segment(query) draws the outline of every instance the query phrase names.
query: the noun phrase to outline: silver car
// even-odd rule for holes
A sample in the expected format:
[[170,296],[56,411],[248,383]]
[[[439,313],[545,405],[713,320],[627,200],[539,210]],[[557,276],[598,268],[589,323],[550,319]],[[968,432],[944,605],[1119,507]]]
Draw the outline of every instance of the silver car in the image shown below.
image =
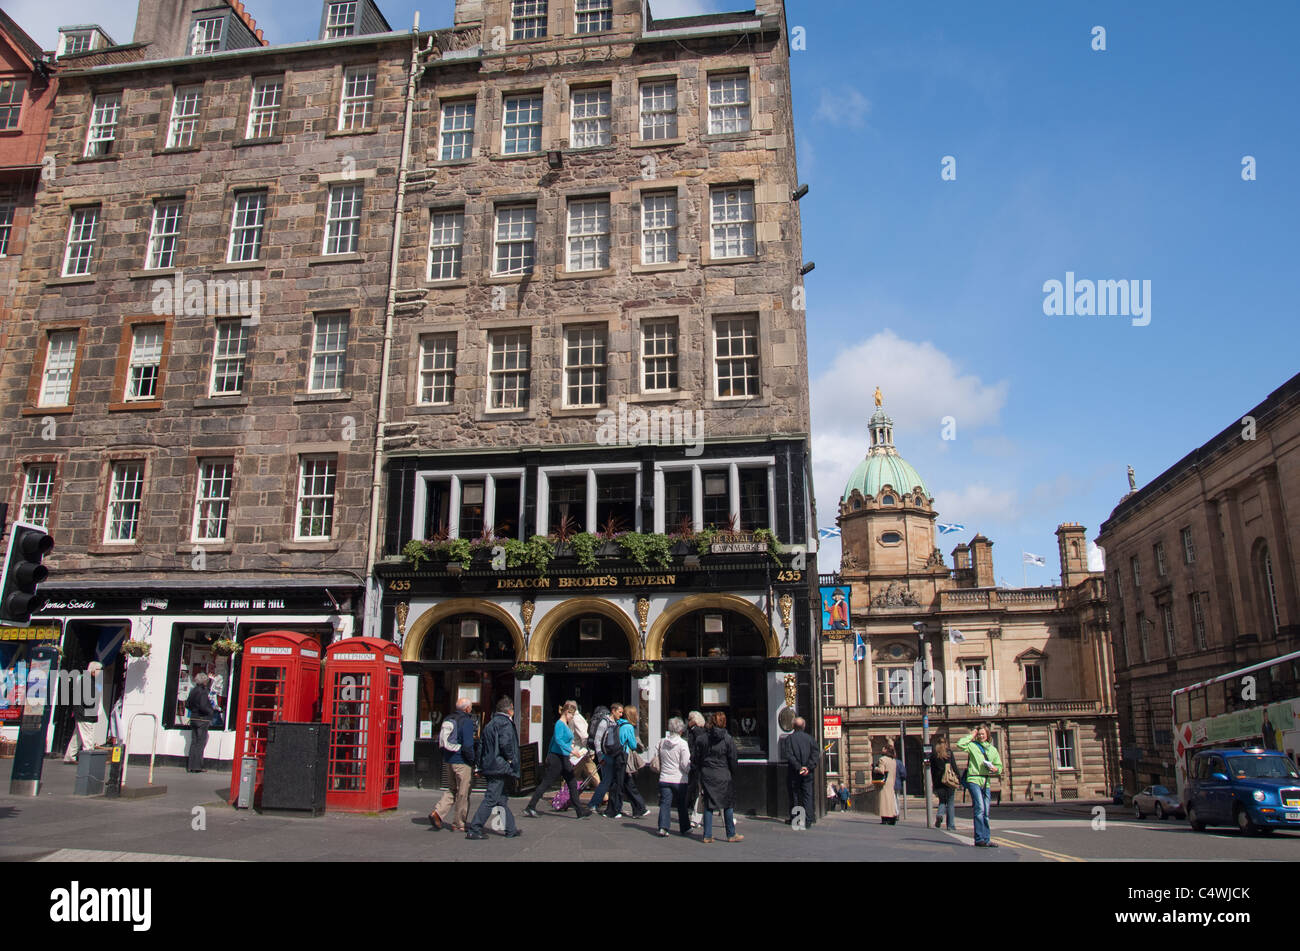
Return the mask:
[[1151,813],[1158,819],[1163,819],[1168,816],[1185,817],[1185,809],[1174,792],[1162,785],[1148,786],[1133,797],[1133,805],[1136,818],[1141,819]]

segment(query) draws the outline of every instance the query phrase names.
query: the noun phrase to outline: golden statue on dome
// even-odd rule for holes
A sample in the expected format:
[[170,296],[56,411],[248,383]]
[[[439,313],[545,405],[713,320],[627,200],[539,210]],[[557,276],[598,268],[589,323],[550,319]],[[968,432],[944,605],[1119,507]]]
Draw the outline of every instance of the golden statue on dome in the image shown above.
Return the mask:
[[879,386],[877,386],[874,395],[875,404],[877,408],[881,408],[883,404],[883,395]]

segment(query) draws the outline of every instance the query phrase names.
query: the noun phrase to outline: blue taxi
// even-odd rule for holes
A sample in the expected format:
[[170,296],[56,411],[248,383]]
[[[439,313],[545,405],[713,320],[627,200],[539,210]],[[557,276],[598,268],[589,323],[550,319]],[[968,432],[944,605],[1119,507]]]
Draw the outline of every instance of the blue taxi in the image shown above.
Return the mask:
[[1196,753],[1190,765],[1186,807],[1187,819],[1194,830],[1201,831],[1210,825],[1235,825],[1242,833],[1271,832],[1277,828],[1300,829],[1300,772],[1284,753],[1257,748],[1224,748],[1202,750]]

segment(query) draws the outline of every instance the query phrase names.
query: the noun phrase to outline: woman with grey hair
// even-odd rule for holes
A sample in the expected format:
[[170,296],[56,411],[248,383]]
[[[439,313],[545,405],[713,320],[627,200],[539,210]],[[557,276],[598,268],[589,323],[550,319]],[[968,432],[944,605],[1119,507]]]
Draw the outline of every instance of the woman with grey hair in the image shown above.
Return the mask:
[[673,717],[668,721],[666,734],[659,744],[654,758],[658,763],[660,800],[658,822],[658,835],[666,838],[669,834],[671,808],[676,808],[680,833],[684,836],[689,835],[691,827],[687,791],[691,765],[690,746],[683,737],[686,731],[686,725],[680,717]]
[[193,676],[193,686],[186,697],[185,706],[191,722],[192,737],[187,768],[189,772],[203,772],[204,754],[214,710],[208,694],[209,675],[200,671]]

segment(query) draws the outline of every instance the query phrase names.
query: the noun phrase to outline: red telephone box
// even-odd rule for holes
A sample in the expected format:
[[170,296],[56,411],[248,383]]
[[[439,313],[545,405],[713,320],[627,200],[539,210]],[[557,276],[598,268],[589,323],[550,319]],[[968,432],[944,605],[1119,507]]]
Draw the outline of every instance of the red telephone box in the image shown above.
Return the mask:
[[231,786],[231,803],[238,798],[242,760],[247,756],[256,760],[257,768],[254,780],[254,802],[260,799],[268,724],[274,721],[307,722],[314,720],[316,707],[320,697],[321,658],[319,642],[311,636],[291,631],[272,631],[248,637],[244,643],[239,702],[235,724],[235,742]]
[[326,808],[358,812],[374,812],[397,808],[400,761],[401,711],[403,681],[399,648],[391,642],[375,638],[353,637],[336,642],[326,650],[324,721],[330,724],[329,757],[326,778]]

